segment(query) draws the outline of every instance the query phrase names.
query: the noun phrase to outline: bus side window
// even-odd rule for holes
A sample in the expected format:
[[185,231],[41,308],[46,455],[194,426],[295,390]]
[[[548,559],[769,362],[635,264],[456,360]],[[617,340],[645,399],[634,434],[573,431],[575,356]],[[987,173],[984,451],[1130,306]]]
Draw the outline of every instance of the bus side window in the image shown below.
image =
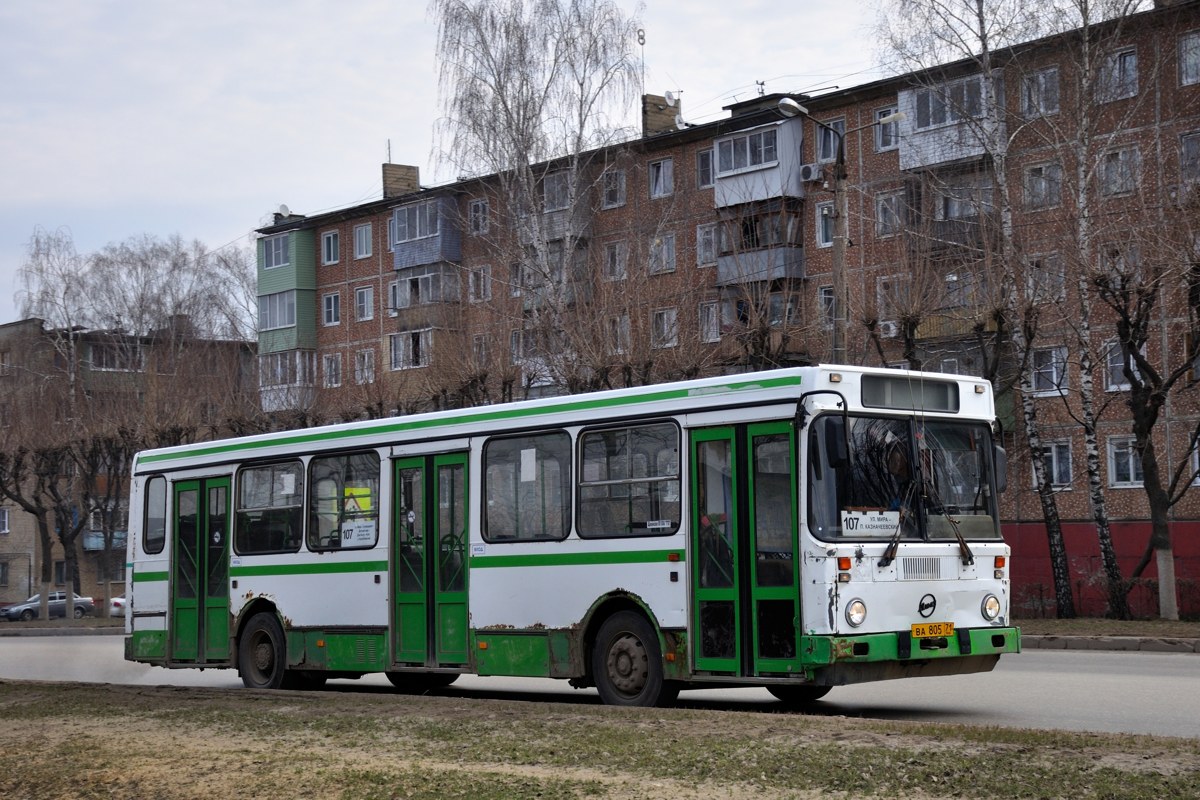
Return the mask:
[[303,469],[299,460],[284,463],[250,467],[239,471],[237,486],[234,537],[234,549],[239,554],[294,552],[299,549],[302,514],[303,486]]
[[551,432],[542,434],[488,440],[484,447],[485,502],[484,537],[486,541],[527,541],[566,538],[570,527],[571,503],[571,444],[569,435],[564,432]]
[[310,464],[310,484],[308,546],[312,550],[364,548],[374,548],[378,541],[378,524],[380,464],[378,452],[367,452],[314,458]]
[[146,485],[146,501],[145,514],[143,518],[143,551],[148,554],[158,554],[164,550],[166,535],[166,519],[167,489],[165,477],[156,476],[149,479]]

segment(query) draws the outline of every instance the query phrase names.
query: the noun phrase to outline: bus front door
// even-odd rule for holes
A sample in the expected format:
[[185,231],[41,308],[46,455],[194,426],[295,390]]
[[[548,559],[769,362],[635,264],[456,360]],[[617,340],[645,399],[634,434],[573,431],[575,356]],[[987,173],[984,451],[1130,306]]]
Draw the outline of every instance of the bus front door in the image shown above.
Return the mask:
[[466,549],[467,529],[466,454],[456,453],[396,460],[394,467],[394,509],[392,561],[394,607],[392,661],[398,666],[462,666],[468,661],[468,631]]
[[775,422],[697,430],[691,434],[691,458],[693,583],[694,661],[697,671],[747,676],[785,676],[799,670],[798,643],[800,617],[795,439],[790,422]]
[[178,663],[226,663],[230,662],[229,577],[229,524],[230,480],[227,476],[195,480],[179,481],[174,484],[174,501],[170,630],[170,661]]

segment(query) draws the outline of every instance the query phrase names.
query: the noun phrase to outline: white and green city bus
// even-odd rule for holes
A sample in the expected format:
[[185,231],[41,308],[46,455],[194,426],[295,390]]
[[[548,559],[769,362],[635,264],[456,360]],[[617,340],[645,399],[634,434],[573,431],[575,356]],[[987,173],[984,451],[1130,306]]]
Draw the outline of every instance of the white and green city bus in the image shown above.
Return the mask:
[[993,440],[994,406],[989,383],[970,377],[842,366],[815,366],[342,424],[147,451],[137,455],[131,493],[126,658],[172,668],[231,668],[253,688],[313,687],[327,680],[382,672],[402,690],[448,686],[458,675],[552,677],[595,688],[606,704],[652,705],[670,702],[681,688],[761,686],[789,703],[815,700],[837,685],[873,680],[987,671],[1003,653],[1019,652],[1019,634],[1009,619],[1009,551],[1000,534],[996,494],[1004,489],[1005,458]]

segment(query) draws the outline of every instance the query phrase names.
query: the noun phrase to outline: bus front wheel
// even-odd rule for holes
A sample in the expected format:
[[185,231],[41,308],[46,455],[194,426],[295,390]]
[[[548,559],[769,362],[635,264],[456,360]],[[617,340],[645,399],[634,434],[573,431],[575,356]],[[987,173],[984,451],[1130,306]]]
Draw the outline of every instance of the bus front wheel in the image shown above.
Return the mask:
[[608,618],[600,627],[592,652],[592,667],[595,684],[603,702],[610,705],[651,707],[670,704],[678,694],[678,687],[664,681],[661,650],[655,630],[643,616],[631,611],[621,611]]
[[239,641],[238,660],[239,672],[245,687],[256,689],[277,689],[284,688],[286,673],[286,642],[282,628],[276,616],[271,613],[257,613],[248,621]]

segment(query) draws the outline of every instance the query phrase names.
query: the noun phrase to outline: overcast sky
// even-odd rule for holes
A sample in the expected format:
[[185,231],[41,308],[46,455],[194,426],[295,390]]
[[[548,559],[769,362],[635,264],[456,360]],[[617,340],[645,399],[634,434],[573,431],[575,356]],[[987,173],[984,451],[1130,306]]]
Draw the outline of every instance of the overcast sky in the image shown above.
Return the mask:
[[[308,215],[381,197],[380,164],[387,160],[389,141],[392,162],[420,165],[423,186],[450,180],[432,160],[434,123],[438,115],[434,27],[421,0],[294,0],[285,4],[240,0],[208,0],[189,3],[154,0],[60,0],[0,5],[0,267],[0,323],[17,320],[17,274],[35,227],[69,230],[81,254],[141,234],[199,239],[212,248],[249,244],[249,237],[281,204]],[[648,0],[643,12],[645,91],[681,91],[683,116],[697,123],[723,117],[722,106],[757,93],[756,81],[765,81],[765,92],[811,91],[832,85],[846,87],[874,80],[869,4],[855,0],[843,3],[743,1],[737,5],[700,0],[688,3]],[[618,0],[630,12],[633,0]]]

